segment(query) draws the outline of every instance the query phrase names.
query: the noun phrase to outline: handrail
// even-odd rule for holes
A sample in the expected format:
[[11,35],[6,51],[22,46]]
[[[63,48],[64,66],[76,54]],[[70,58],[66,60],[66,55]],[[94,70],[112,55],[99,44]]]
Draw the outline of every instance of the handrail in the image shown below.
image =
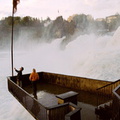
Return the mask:
[[[74,120],[74,118],[78,118],[75,120],[81,120],[81,116],[80,114],[81,108],[78,107],[73,104],[68,102],[69,103],[60,104],[62,105],[57,104],[56,106],[46,107],[43,105],[38,101],[34,98],[27,92],[15,83],[14,80],[13,80],[9,77],[7,77],[8,83],[8,89],[11,94],[20,102],[23,106],[35,119],[39,120],[64,120],[62,119],[69,120],[67,119],[72,120]],[[59,115],[60,117],[57,116]],[[54,119],[53,118],[54,116]]]
[[113,93],[117,98],[118,99],[120,100],[120,96],[117,92],[118,89],[120,89],[120,85],[116,87],[113,91]]
[[120,81],[120,79],[116,81],[108,84],[99,88],[95,89],[98,90],[104,88],[111,85],[116,83]]
[[120,79],[116,81],[101,87],[95,90],[97,90],[97,95],[98,96],[100,97],[99,98],[102,98],[100,99],[98,99],[98,97],[97,97],[97,105],[98,106],[105,103],[110,101],[111,99],[112,101],[113,93],[113,89],[115,89],[120,83]]
[[114,94],[112,108],[113,114],[112,118],[113,116],[113,120],[120,120],[120,85],[119,85],[113,90],[113,94]]
[[[35,119],[40,119],[47,120],[47,108],[41,104],[28,93],[23,89],[16,84],[9,78],[8,79],[8,89],[10,93],[11,91],[11,93],[24,107]],[[44,116],[43,114],[44,112]]]
[[[120,85],[114,85],[115,88],[113,89],[111,95],[112,93],[112,98],[110,102],[105,103],[105,100],[102,105],[101,103],[100,105],[101,106],[97,106],[96,110],[96,114],[100,117],[106,118],[107,117],[111,120],[120,120]],[[120,81],[118,80],[119,81],[114,82],[114,84]],[[104,100],[105,97],[106,96],[102,96]],[[101,100],[98,101],[100,104],[101,102]],[[101,89],[104,88],[103,86]],[[99,94],[102,95],[104,94]],[[105,114],[102,114],[103,113]]]

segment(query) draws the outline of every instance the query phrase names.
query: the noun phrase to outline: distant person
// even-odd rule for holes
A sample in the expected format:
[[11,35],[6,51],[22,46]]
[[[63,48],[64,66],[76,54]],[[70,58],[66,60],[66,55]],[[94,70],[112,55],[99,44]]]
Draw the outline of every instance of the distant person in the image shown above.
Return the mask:
[[32,83],[33,94],[34,98],[38,99],[37,98],[37,93],[36,95],[37,89],[37,84],[36,83],[38,79],[39,81],[39,77],[38,72],[37,74],[35,69],[32,70],[34,71],[30,74],[29,79]]
[[18,70],[15,68],[14,68],[17,73],[17,83],[21,88],[22,86],[22,71],[25,69],[22,67],[21,66],[20,70]]

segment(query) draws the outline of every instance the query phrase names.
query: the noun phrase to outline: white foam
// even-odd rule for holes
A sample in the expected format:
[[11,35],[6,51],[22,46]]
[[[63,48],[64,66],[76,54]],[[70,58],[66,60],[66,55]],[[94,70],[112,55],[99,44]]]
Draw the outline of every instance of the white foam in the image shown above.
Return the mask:
[[[61,50],[61,43],[63,39],[57,39],[53,41],[50,43],[45,43],[33,44],[29,42],[30,46],[33,46],[31,48],[24,45],[23,46],[21,45],[17,47],[15,47],[14,52],[14,67],[19,68],[22,66],[25,68],[23,74],[31,72],[34,67],[38,71],[43,71],[52,72],[77,76],[95,78],[93,79],[108,80],[114,81],[120,78],[120,49],[119,44],[120,36],[120,27],[116,32],[113,37],[111,36],[96,36],[92,34],[90,35],[82,35],[78,37],[73,41],[72,41],[66,46],[64,50]],[[0,100],[0,105],[2,109],[0,109],[0,120],[32,120],[34,119],[18,102],[8,91],[7,89],[7,85],[6,76],[11,75],[11,63],[10,52],[6,51],[2,52],[0,52]]]

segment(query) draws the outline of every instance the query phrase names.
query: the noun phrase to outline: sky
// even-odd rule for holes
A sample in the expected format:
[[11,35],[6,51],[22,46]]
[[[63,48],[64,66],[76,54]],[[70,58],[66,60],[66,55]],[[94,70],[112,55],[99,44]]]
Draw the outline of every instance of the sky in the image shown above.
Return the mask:
[[[108,16],[113,15],[117,13],[119,13],[120,15],[120,0],[20,0],[20,2],[17,6],[17,11],[15,14],[15,16],[22,16],[20,17],[29,16],[34,17],[42,19],[46,19],[48,17],[52,18],[50,19],[55,19],[59,16],[62,15],[64,19],[66,19],[74,14],[81,14],[92,15],[92,17],[96,19],[97,18],[104,18]],[[0,19],[5,17],[13,15],[12,14],[12,0],[0,0]]]

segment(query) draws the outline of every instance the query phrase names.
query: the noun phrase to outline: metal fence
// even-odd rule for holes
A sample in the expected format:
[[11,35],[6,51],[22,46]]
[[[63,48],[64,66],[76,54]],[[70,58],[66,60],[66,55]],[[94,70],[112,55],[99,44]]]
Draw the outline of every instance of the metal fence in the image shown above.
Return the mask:
[[113,91],[120,83],[120,80],[118,80],[116,81],[111,83],[97,89],[97,93],[96,91],[98,97],[96,97],[100,99],[97,99],[97,106],[99,106],[99,105],[107,102],[111,100],[112,100],[113,94],[112,90]]
[[[101,112],[105,111],[105,109],[107,110],[106,114],[105,113],[104,118],[105,116],[106,115],[106,116],[110,116],[110,120],[120,120],[120,80],[118,80],[112,83],[102,87],[98,89],[97,90],[98,96],[102,96],[100,97],[102,98],[97,100],[98,104],[98,111],[101,105],[104,109],[100,109],[104,111]],[[106,95],[108,99],[105,98],[105,94]],[[105,107],[106,105],[110,107]],[[104,91],[104,95],[103,93]],[[108,104],[109,102],[109,106]]]
[[[74,118],[76,118],[75,120],[81,120],[81,113],[80,115],[81,108],[80,108],[75,105],[71,103],[66,103],[54,106],[48,107],[46,107],[41,104],[27,92],[19,86],[16,84],[15,77],[8,77],[8,89],[10,93],[11,91],[11,93],[26,109],[36,120],[74,120]],[[28,75],[23,76],[28,78]],[[12,79],[14,80],[11,80]]]
[[113,112],[113,116],[112,120],[120,120],[120,85],[118,86],[113,90],[113,95],[114,93],[113,98],[113,106],[112,104]]
[[40,103],[24,90],[16,84],[11,80],[8,78],[8,88],[9,90],[18,101],[28,110],[35,119],[42,120],[47,120],[47,109],[42,105]]

